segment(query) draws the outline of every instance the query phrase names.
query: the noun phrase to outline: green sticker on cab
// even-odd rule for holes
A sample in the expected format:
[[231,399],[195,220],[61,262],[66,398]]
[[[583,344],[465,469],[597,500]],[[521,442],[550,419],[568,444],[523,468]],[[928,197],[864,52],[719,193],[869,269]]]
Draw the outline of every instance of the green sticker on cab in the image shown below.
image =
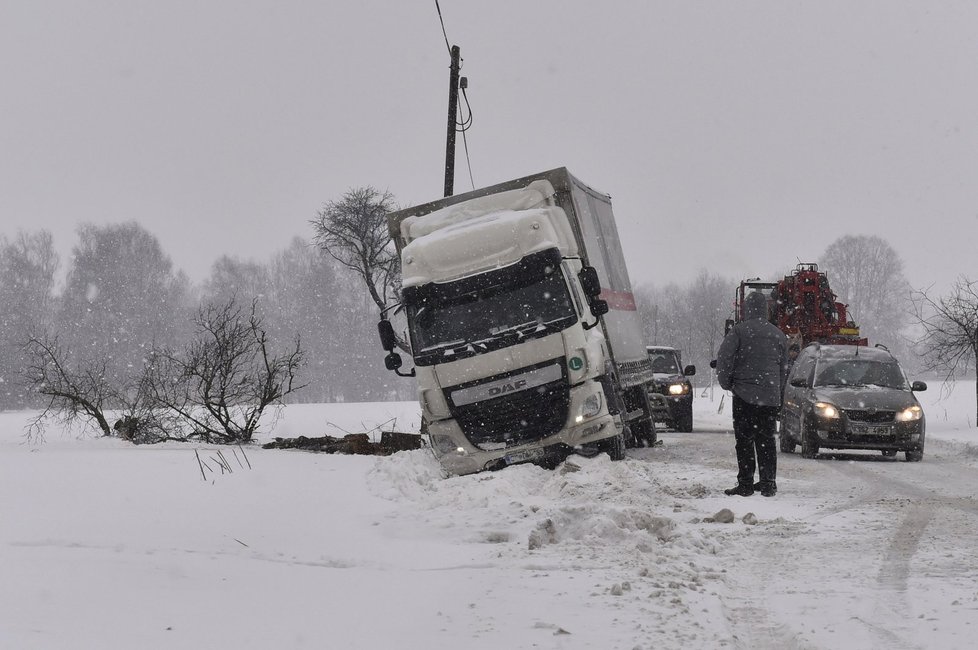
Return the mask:
[[583,360],[578,357],[573,357],[568,360],[568,365],[570,369],[575,371],[580,370],[583,366]]

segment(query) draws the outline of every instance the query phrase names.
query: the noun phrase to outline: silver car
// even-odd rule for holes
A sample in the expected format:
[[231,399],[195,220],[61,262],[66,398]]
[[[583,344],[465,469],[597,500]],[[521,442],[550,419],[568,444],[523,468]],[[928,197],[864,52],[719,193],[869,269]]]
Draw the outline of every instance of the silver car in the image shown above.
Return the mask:
[[923,409],[913,392],[926,390],[926,384],[920,381],[910,382],[897,360],[885,348],[848,345],[829,345],[811,344],[802,351],[794,364],[785,389],[780,446],[781,452],[793,452],[798,444],[803,457],[814,458],[821,448],[880,450],[884,456],[894,456],[902,450],[907,460],[913,462],[923,460],[926,422]]

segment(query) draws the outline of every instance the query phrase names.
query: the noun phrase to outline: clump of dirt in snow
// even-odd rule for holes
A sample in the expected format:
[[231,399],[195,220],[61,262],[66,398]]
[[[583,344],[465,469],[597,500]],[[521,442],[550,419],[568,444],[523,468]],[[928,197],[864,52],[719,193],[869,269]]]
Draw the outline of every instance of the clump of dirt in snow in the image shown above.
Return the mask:
[[662,491],[674,497],[681,498],[704,498],[712,492],[704,485],[695,481],[694,483],[677,487],[666,485],[662,486]]
[[534,550],[549,544],[555,544],[558,540],[556,527],[553,521],[548,518],[542,522],[530,533],[528,541],[528,549]]
[[723,508],[711,517],[702,518],[702,521],[706,523],[732,523],[735,517],[733,512],[727,508]]

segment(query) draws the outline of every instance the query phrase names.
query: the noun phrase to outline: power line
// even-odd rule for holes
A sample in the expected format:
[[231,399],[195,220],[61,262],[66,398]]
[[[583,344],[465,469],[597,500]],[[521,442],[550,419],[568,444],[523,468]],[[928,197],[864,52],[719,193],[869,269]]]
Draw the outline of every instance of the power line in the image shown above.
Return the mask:
[[[467,143],[466,131],[471,127],[473,119],[471,107],[467,95],[467,77],[461,77],[459,85],[462,97],[456,100],[456,109],[462,110],[461,100],[464,99],[467,116],[460,120],[455,118],[455,132],[462,134],[463,143],[470,180],[473,190],[475,186],[471,165],[471,161]],[[453,50],[447,35],[445,24],[440,6],[439,0],[435,0],[436,8],[446,46],[451,58]],[[450,148],[453,148],[454,137],[450,135]],[[458,60],[458,69],[462,68],[462,59]],[[446,174],[446,193],[449,182]]]
[[468,113],[468,117],[461,122],[457,122],[457,130],[461,132],[463,141],[463,146],[465,153],[467,166],[471,184],[473,191],[475,187],[472,171],[470,157],[467,142],[466,132],[472,126],[472,113],[467,94],[467,79],[463,78],[461,85],[462,94],[465,101],[466,109]]
[[446,46],[448,50],[450,57],[451,55],[451,48],[447,34],[442,14],[438,0],[435,0],[436,7],[445,40]]

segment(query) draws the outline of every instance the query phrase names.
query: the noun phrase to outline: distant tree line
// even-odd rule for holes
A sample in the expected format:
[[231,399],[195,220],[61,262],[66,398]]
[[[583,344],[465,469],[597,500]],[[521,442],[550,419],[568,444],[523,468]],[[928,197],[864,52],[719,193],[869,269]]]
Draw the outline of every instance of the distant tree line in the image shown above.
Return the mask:
[[[932,372],[943,378],[953,378],[975,369],[975,355],[978,350],[978,304],[974,281],[962,277],[945,297],[930,296],[926,291],[914,291],[905,276],[901,257],[885,240],[877,236],[846,235],[832,242],[818,260],[819,270],[825,272],[838,301],[848,305],[849,313],[871,345],[882,344],[898,358],[909,373]],[[674,283],[658,286],[639,283],[636,294],[647,344],[672,346],[682,350],[684,364],[696,364],[698,373],[693,382],[699,385],[708,385],[712,376],[708,366],[722,340],[725,320],[733,317],[735,290],[742,279],[722,277],[702,269],[694,280],[684,285]],[[763,280],[778,281],[794,269],[779,269],[764,275]]]
[[224,255],[215,262],[208,278],[197,286],[175,268],[154,234],[133,222],[109,225],[82,225],[63,276],[59,276],[61,264],[50,232],[22,232],[11,238],[0,237],[0,409],[42,408],[46,403],[25,374],[35,360],[25,346],[29,340],[54,342],[78,359],[97,360],[105,378],[134,377],[150,360],[150,355],[163,350],[180,350],[193,341],[201,310],[235,304],[239,308],[253,308],[271,345],[280,352],[299,339],[304,361],[295,383],[304,387],[284,398],[290,402],[363,401],[413,398],[413,386],[407,381],[397,382],[383,367],[383,355],[376,338],[377,308],[355,277],[319,247],[297,236],[286,249],[273,253],[267,261],[245,261]]
[[[102,226],[82,225],[60,289],[57,281],[60,264],[50,232],[20,233],[12,239],[0,236],[0,409],[44,408],[49,404],[38,389],[48,380],[37,376],[37,347],[25,346],[29,341],[51,345],[52,350],[72,350],[88,374],[105,378],[135,377],[148,365],[159,369],[161,354],[172,364],[187,363],[194,345],[202,345],[201,333],[217,328],[213,318],[248,305],[260,328],[252,328],[263,352],[293,350],[302,358],[280,399],[293,402],[373,401],[414,398],[414,384],[386,372],[374,325],[379,313],[397,305],[401,269],[386,224],[386,214],[397,207],[391,194],[366,187],[352,189],[337,200],[328,202],[311,222],[313,243],[298,237],[263,263],[223,256],[214,263],[209,277],[197,286],[174,267],[155,237],[136,223]],[[827,272],[831,286],[871,344],[886,344],[910,371],[944,371],[949,378],[976,367],[978,305],[972,280],[962,277],[949,297],[912,291],[899,256],[881,237],[848,235],[835,240],[820,257],[820,270]],[[697,385],[711,383],[710,364],[723,337],[725,320],[732,317],[734,293],[741,279],[723,277],[704,269],[689,284],[638,285],[635,290],[647,345],[669,345],[681,349],[684,363],[698,366]],[[132,407],[137,403],[115,391],[114,404]],[[793,269],[773,270],[765,279],[778,280]]]

